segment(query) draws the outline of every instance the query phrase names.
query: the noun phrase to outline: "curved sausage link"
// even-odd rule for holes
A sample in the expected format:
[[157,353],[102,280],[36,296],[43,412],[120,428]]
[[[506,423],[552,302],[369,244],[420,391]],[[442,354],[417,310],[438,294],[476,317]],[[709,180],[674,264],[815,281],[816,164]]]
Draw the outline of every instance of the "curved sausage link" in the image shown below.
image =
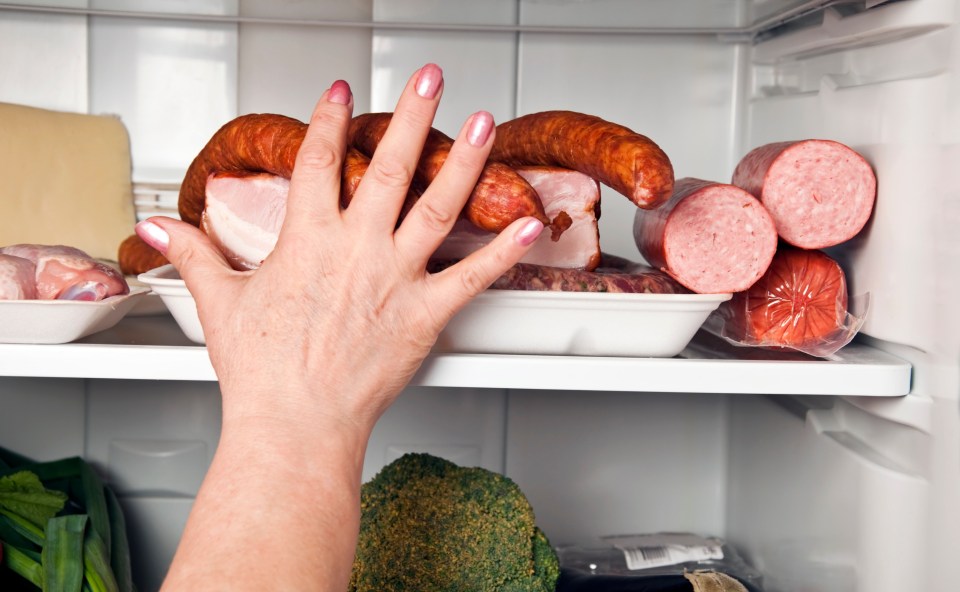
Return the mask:
[[[521,176],[508,166],[497,162],[487,162],[463,211],[463,216],[479,228],[493,232],[500,232],[513,221],[525,216],[533,216],[539,219],[546,225],[550,225],[537,192]],[[454,140],[432,127],[427,138],[417,166],[415,184],[421,191],[436,177],[450,152]],[[353,147],[368,155],[372,155],[387,129],[393,113],[372,113],[355,116],[352,120],[348,136]]]
[[672,194],[674,179],[673,167],[667,155],[652,140],[625,127],[591,115],[567,111],[545,111],[524,116],[499,124],[497,128],[491,159],[513,165],[535,165],[558,166],[576,170],[596,179],[626,196],[640,208],[653,209],[665,202]]
[[[251,114],[235,118],[223,126],[215,133],[189,166],[180,189],[178,207],[182,219],[196,226],[200,225],[205,204],[206,184],[210,175],[216,173],[269,173],[289,179],[292,174],[297,154],[306,132],[307,124],[292,118],[275,114]],[[348,148],[344,158],[340,202],[342,207],[346,207],[351,200],[361,179],[369,164],[369,158],[352,148]],[[408,203],[412,203],[416,195],[408,195]]]
[[138,236],[134,234],[123,240],[118,249],[118,261],[121,272],[125,275],[137,275],[170,263],[161,253],[146,243]]

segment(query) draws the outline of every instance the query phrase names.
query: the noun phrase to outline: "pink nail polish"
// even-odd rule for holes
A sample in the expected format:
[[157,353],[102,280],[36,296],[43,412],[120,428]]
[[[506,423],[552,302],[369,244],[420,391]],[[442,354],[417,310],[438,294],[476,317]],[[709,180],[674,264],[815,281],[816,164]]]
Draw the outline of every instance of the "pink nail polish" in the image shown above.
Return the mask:
[[471,120],[467,132],[467,139],[470,144],[477,147],[481,147],[487,142],[494,125],[493,117],[489,112],[482,111],[475,114]]
[[421,69],[414,88],[419,96],[429,99],[433,99],[437,94],[442,84],[443,77],[441,68],[434,64],[427,64]]
[[349,104],[352,94],[349,84],[342,80],[336,80],[331,86],[329,90],[328,98],[329,102],[346,105]]
[[536,219],[531,219],[519,230],[515,236],[518,243],[523,246],[527,246],[533,243],[540,235],[544,227],[543,223]]
[[140,222],[136,225],[135,230],[137,234],[142,240],[165,256],[169,245],[169,235],[158,225],[148,220]]

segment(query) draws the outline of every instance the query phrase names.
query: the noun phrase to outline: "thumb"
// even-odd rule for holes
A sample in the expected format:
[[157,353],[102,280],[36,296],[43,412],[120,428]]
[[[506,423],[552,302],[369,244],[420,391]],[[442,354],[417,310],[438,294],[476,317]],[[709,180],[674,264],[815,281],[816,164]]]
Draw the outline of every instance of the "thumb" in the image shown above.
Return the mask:
[[224,277],[232,269],[223,254],[200,229],[187,223],[169,217],[157,216],[138,223],[135,228],[136,233],[147,243],[166,257],[175,267],[195,298],[198,292],[203,292],[203,286]]

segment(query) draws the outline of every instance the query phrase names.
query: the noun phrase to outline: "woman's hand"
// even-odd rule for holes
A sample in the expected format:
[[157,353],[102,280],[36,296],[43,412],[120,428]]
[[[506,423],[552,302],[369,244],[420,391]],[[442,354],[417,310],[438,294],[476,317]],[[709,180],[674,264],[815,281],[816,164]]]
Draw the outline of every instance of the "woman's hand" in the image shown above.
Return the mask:
[[323,95],[315,109],[293,173],[286,218],[274,251],[255,272],[235,272],[201,232],[190,226],[163,219],[151,219],[137,230],[149,243],[152,223],[170,235],[167,257],[177,267],[196,300],[210,356],[224,391],[225,414],[276,414],[309,421],[317,412],[372,425],[412,376],[453,314],[519,259],[543,227],[531,218],[516,222],[486,248],[438,275],[425,272],[427,260],[453,226],[484,164],[491,147],[495,126],[488,112],[471,115],[458,136],[445,166],[398,229],[395,225],[444,85],[439,67],[429,64],[412,76],[398,104],[393,119],[349,208],[341,211],[338,199],[341,167],[353,102],[348,85],[339,80]]
[[293,171],[285,219],[275,248],[257,271],[236,272],[199,229],[171,219],[152,218],[138,225],[137,233],[174,263],[195,298],[208,349],[223,395],[223,425],[217,451],[199,492],[163,590],[346,590],[360,522],[359,491],[365,447],[374,424],[416,371],[452,315],[521,258],[543,228],[533,217],[516,221],[487,246],[439,274],[427,274],[426,262],[453,226],[487,159],[496,126],[488,112],[473,114],[464,125],[443,168],[398,228],[396,222],[442,91],[442,73],[435,64],[416,72],[405,88],[391,122],[348,209],[339,208],[339,183],[353,101],[348,85],[340,80],[324,93],[314,111]]

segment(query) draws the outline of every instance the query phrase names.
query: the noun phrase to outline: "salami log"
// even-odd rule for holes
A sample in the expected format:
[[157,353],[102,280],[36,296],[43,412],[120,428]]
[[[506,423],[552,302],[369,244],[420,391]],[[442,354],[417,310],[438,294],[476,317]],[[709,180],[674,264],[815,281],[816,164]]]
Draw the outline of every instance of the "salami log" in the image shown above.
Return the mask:
[[754,149],[741,160],[734,172],[732,183],[748,191],[761,201],[773,218],[781,238],[792,245],[807,249],[821,249],[844,242],[859,233],[870,217],[876,197],[876,178],[869,164],[862,156],[850,148],[835,141],[810,139],[804,141],[772,143]]
[[[480,229],[499,233],[515,220],[527,216],[537,217],[546,225],[550,225],[536,191],[516,172],[502,163],[488,162],[480,176],[465,206],[463,215]],[[453,139],[431,127],[426,140],[417,166],[415,183],[421,192],[436,177],[445,161],[453,144]],[[392,117],[392,113],[369,113],[353,117],[348,134],[352,146],[367,155],[372,155],[383,136]],[[563,229],[553,225],[554,236],[558,238]]]
[[840,265],[824,253],[816,250],[805,250],[781,246],[764,276],[747,291],[736,294],[713,314],[707,326],[713,332],[737,344],[792,349],[819,356],[831,354],[844,345],[852,338],[859,324],[848,315],[848,295],[845,275]]
[[126,275],[137,275],[170,263],[162,254],[146,243],[138,235],[133,234],[122,242],[118,250],[118,261],[121,272]]
[[500,124],[497,128],[491,159],[513,165],[534,165],[557,166],[577,170],[620,192],[640,208],[655,209],[670,197],[674,181],[673,166],[666,154],[652,140],[625,127],[591,115],[567,111],[546,111],[523,116]]
[[761,204],[747,192],[735,186],[685,177],[677,182],[674,193],[666,204],[656,210],[637,210],[634,221],[634,237],[641,254],[649,264],[667,273],[690,290],[700,293],[730,293],[745,290],[761,277],[767,269],[777,248],[777,235],[773,221]]

